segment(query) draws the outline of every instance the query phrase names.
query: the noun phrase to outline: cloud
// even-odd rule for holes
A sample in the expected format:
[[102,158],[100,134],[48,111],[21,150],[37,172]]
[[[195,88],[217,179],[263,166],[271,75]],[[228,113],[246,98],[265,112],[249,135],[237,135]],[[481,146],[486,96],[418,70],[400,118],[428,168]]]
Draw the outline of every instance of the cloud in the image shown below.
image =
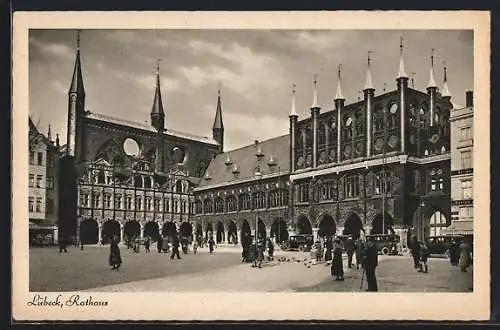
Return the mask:
[[[156,75],[138,75],[131,73],[120,71],[113,71],[113,74],[118,78],[127,82],[135,83],[137,85],[145,89],[150,90],[154,90],[156,83]],[[179,80],[171,78],[165,77],[160,77],[161,88],[162,92],[169,91],[179,90],[182,85]]]
[[75,55],[74,50],[66,45],[58,43],[43,42],[34,38],[30,38],[29,43],[33,46],[46,53],[50,55],[58,56],[64,58],[73,58]]
[[67,86],[60,81],[58,80],[54,80],[50,82],[50,87],[54,90],[61,93],[66,94],[68,89],[68,86]]
[[341,45],[342,40],[333,34],[329,33],[328,34],[319,32],[301,31],[295,35],[295,42],[301,47],[316,52],[321,52],[329,50],[337,47]]

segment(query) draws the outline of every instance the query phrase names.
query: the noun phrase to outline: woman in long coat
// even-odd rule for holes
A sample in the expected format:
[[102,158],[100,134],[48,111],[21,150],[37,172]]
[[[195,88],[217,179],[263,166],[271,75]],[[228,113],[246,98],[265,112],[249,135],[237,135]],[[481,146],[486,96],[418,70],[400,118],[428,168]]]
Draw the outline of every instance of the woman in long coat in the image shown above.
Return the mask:
[[113,238],[110,245],[110,250],[109,263],[111,267],[112,265],[112,269],[117,269],[121,266],[122,262],[120,251],[117,240],[116,238]]
[[471,248],[468,242],[465,241],[460,244],[460,259],[459,264],[462,272],[467,272],[468,267],[472,264]]
[[336,240],[334,246],[333,255],[333,259],[331,267],[331,275],[334,276],[336,281],[343,281],[344,279],[343,263],[342,258],[342,247],[339,240]]

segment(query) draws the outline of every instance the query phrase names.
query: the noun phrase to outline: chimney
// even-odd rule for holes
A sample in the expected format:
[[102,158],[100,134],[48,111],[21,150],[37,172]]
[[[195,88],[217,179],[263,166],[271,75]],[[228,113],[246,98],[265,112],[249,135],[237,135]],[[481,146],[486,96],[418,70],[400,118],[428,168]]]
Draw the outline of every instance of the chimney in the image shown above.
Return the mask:
[[466,107],[473,107],[473,91],[466,91]]

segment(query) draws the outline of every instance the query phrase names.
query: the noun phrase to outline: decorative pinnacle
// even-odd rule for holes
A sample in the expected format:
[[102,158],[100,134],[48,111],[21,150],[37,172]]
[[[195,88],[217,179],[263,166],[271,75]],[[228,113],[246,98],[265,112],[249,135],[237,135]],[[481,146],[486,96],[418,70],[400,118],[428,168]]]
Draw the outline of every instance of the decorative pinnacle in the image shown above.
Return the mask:
[[157,61],[156,73],[159,74],[160,70],[160,65],[161,59],[158,58]]
[[400,55],[404,54],[403,53],[403,37],[400,37]]
[[311,107],[312,108],[319,108],[318,102],[317,91],[317,74],[314,74],[314,82],[313,80],[314,86],[313,103]]
[[81,29],[78,29],[77,32],[77,49],[79,52],[80,48],[80,37]]
[[431,51],[431,62],[430,75],[429,82],[427,88],[436,88],[437,86],[436,82],[435,82],[433,66],[434,64],[434,48],[432,48]]
[[296,86],[293,82],[292,87],[292,103],[291,107],[290,116],[298,116],[296,111],[295,96],[296,90]]
[[444,71],[444,82],[448,81],[447,80],[447,74],[446,61],[443,61]]
[[446,63],[447,62],[443,61],[444,67],[444,79],[443,83],[442,92],[441,93],[442,97],[446,97],[451,98],[451,94],[448,87],[447,80],[447,72]]
[[365,90],[374,89],[372,82],[372,80],[370,68],[371,59],[370,57],[371,53],[373,53],[372,51],[368,51],[367,64],[366,80],[365,85]]
[[338,67],[338,84],[336,93],[335,100],[343,100],[344,98],[342,94],[341,85],[341,65],[343,64],[339,64]]
[[369,68],[370,66],[371,60],[370,56],[373,51],[369,50],[368,49],[367,55],[368,53],[367,58],[367,64]]
[[401,36],[400,41],[400,60],[399,67],[398,78],[408,78],[407,73],[406,75],[405,69],[403,55],[403,39]]

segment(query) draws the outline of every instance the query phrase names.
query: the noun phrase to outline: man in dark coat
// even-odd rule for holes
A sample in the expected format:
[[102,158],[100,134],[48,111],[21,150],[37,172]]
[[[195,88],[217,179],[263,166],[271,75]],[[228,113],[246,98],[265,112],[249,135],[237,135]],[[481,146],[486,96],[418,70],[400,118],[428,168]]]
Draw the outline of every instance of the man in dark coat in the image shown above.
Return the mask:
[[210,237],[208,241],[209,251],[209,253],[213,253],[214,252],[214,248],[216,244],[213,238],[214,237]]
[[158,253],[161,253],[162,252],[163,238],[161,235],[159,237],[158,235],[157,246]]
[[450,246],[449,251],[450,262],[452,266],[458,266],[460,253],[460,249],[459,244],[457,241],[458,240],[453,239],[451,242]]
[[336,240],[334,244],[333,254],[333,258],[331,266],[331,275],[334,276],[336,281],[344,281],[343,261],[342,258],[342,246],[339,240]]
[[150,253],[150,238],[148,237],[146,237],[144,241],[145,251],[146,253]]
[[182,259],[179,254],[179,239],[176,234],[172,239],[172,253],[170,257],[170,259],[175,259],[173,258],[177,257],[177,259]]
[[413,258],[414,264],[414,268],[416,269],[420,269],[420,260],[421,256],[420,255],[420,251],[421,245],[416,236],[413,236],[411,241],[409,245],[410,251]]
[[355,248],[353,239],[349,237],[345,242],[344,244],[344,248],[347,254],[348,260],[348,268],[352,268],[352,260]]
[[376,276],[375,271],[378,264],[378,251],[375,245],[372,241],[367,241],[365,250],[363,256],[363,265],[366,275],[368,287],[367,291],[378,291]]
[[120,251],[118,244],[118,240],[116,238],[112,238],[112,240],[110,246],[110,250],[109,263],[111,267],[112,265],[112,269],[116,270],[117,269],[121,266],[122,261]]
[[269,237],[267,242],[268,252],[268,260],[270,261],[275,259],[273,259],[274,253],[274,245],[271,239]]

